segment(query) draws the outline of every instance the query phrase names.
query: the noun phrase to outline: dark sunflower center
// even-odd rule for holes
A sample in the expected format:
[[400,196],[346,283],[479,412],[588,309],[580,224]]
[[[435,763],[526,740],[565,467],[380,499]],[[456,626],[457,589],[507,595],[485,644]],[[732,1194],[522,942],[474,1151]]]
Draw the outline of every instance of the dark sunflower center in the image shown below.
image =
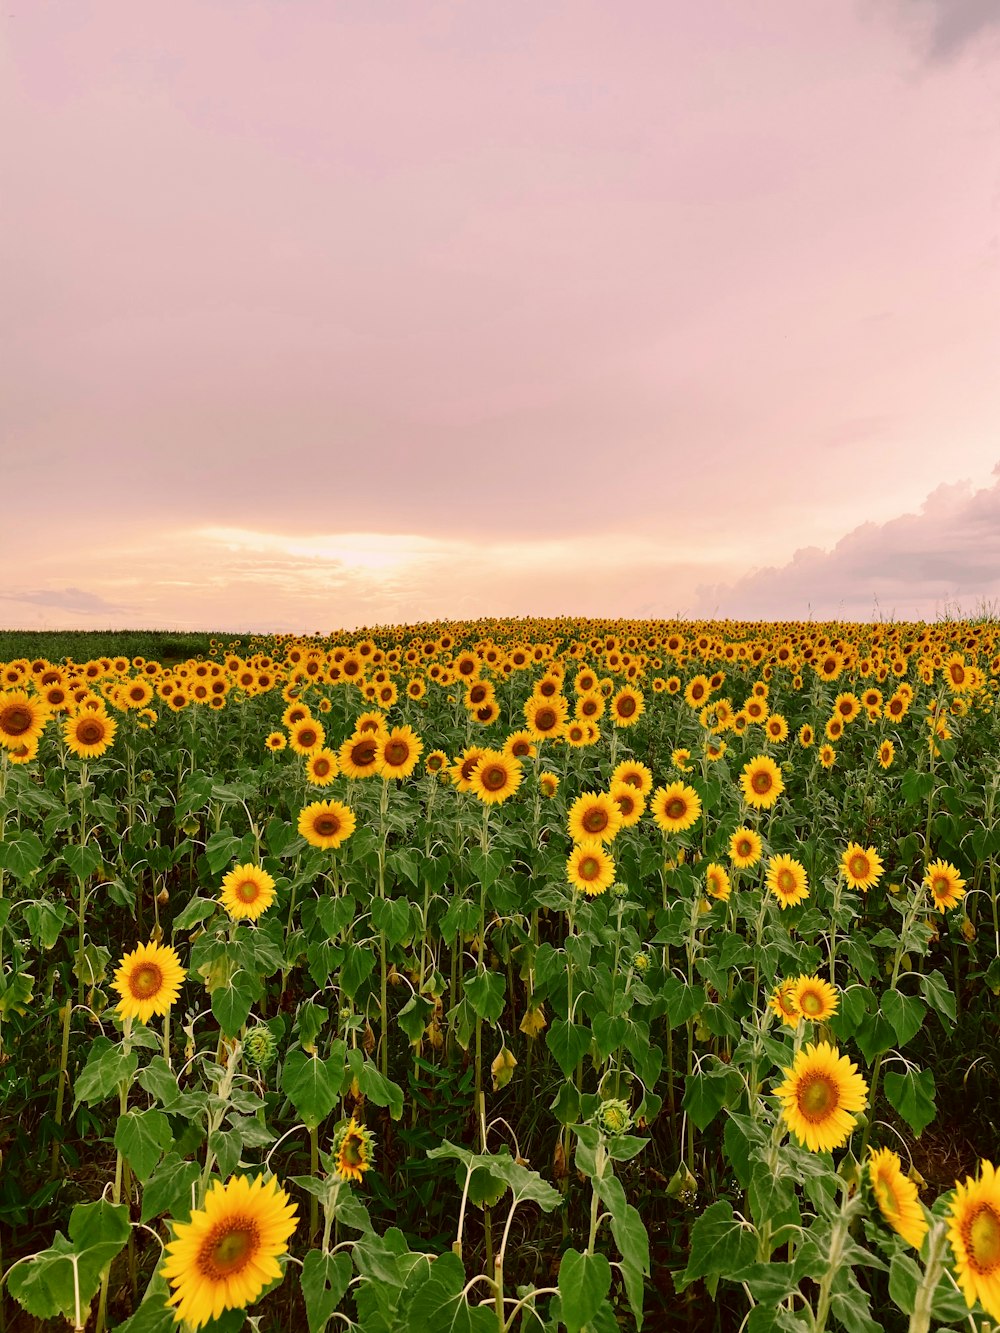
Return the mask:
[[351,753],[352,762],[359,767],[369,766],[374,761],[376,748],[375,740],[366,740],[360,742],[353,747]]
[[392,740],[385,746],[384,755],[385,762],[392,766],[402,766],[410,756],[409,746],[402,740]]
[[251,1219],[236,1217],[219,1224],[207,1236],[197,1256],[197,1267],[207,1278],[217,1280],[241,1271],[249,1265],[258,1251],[260,1242],[257,1224]]
[[606,811],[599,807],[595,807],[587,812],[582,821],[583,827],[590,833],[595,833],[603,831],[608,825],[608,815]]
[[317,815],[314,820],[313,827],[316,834],[322,837],[333,837],[340,831],[341,821],[334,812],[325,812]]
[[302,728],[298,734],[298,738],[300,745],[307,747],[311,747],[316,744],[318,737],[316,731],[310,728]]
[[627,696],[619,700],[617,707],[618,714],[623,717],[630,717],[635,713],[637,704],[635,699],[630,696]]
[[932,882],[932,890],[935,896],[940,898],[945,896],[949,893],[950,887],[950,882],[946,876],[935,876]]
[[754,772],[751,784],[753,789],[756,794],[761,795],[767,794],[770,790],[773,784],[773,779],[771,774],[765,770]]
[[536,714],[535,719],[535,724],[538,729],[543,731],[553,729],[556,724],[556,713],[550,708],[540,709]]
[[679,797],[674,797],[665,805],[665,813],[670,820],[678,820],[684,817],[687,811],[687,806],[685,801]]
[[798,1107],[801,1114],[808,1120],[814,1123],[825,1121],[837,1108],[839,1099],[836,1085],[824,1074],[816,1074],[807,1078],[800,1087],[798,1098]]
[[341,1158],[347,1164],[353,1167],[357,1167],[363,1164],[364,1158],[362,1141],[359,1136],[350,1133],[345,1139],[341,1149]]
[[964,682],[966,673],[965,674],[964,668],[959,665],[954,665],[951,670],[951,676],[953,683],[960,684]]
[[739,858],[748,858],[751,854],[752,850],[752,846],[749,840],[742,840],[737,843],[736,851]]
[[796,882],[795,877],[792,871],[788,869],[783,869],[778,872],[776,879],[777,886],[780,892],[787,895],[793,893],[796,887]]
[[512,747],[512,752],[515,757],[521,758],[528,757],[530,753],[530,745],[527,741],[521,740],[517,740]]
[[824,1007],[822,998],[816,991],[808,991],[800,995],[798,1003],[803,1013],[809,1015],[814,1016],[822,1012]]
[[260,894],[260,887],[258,883],[251,879],[243,881],[237,886],[236,891],[237,896],[245,903],[253,903]]
[[33,721],[33,713],[25,706],[18,704],[7,706],[0,714],[0,727],[9,735],[22,735],[30,729]]
[[616,797],[616,801],[623,816],[628,817],[635,810],[635,802],[632,797],[623,793]]
[[77,740],[84,745],[91,746],[99,743],[104,737],[105,733],[103,725],[95,719],[85,719],[77,725],[76,732]]
[[868,877],[869,873],[869,864],[867,858],[861,854],[856,854],[850,859],[849,868],[852,876],[856,879],[863,879]]
[[497,791],[503,788],[507,782],[507,772],[501,765],[490,765],[481,771],[480,779],[484,787],[491,791]]
[[320,758],[315,761],[313,767],[314,776],[321,777],[327,776],[330,772],[331,765],[328,759],[324,758]]
[[579,874],[584,880],[591,881],[597,878],[600,872],[600,861],[594,855],[586,855],[581,861],[579,865]]
[[147,962],[142,964],[133,971],[129,979],[129,987],[132,994],[135,999],[143,1000],[150,999],[158,993],[163,983],[163,974],[158,964]]

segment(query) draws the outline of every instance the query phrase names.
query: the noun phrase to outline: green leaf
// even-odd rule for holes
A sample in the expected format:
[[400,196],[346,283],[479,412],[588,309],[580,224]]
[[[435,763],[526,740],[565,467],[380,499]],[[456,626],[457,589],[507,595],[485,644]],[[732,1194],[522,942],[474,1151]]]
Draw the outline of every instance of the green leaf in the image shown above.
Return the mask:
[[469,854],[469,863],[476,879],[488,890],[503,872],[505,861],[503,856],[498,850],[492,850],[485,854],[477,847]]
[[739,1092],[742,1083],[736,1070],[713,1057],[713,1063],[706,1062],[705,1068],[685,1077],[685,1090],[682,1106],[698,1129],[704,1131],[731,1097]]
[[338,1098],[343,1077],[343,1061],[325,1061],[314,1055],[310,1056],[301,1051],[293,1051],[287,1056],[281,1075],[280,1085],[308,1129],[315,1129],[330,1114]]
[[365,945],[348,947],[338,978],[341,989],[351,1001],[355,998],[360,987],[374,969],[376,957],[372,947]]
[[121,1081],[130,1081],[138,1066],[138,1057],[136,1052],[125,1053],[121,1044],[112,1044],[106,1037],[97,1037],[91,1043],[87,1063],[76,1079],[74,1109],[82,1102],[91,1106],[105,1100]]
[[495,1025],[503,1012],[505,1000],[505,978],[500,972],[477,971],[466,975],[464,982],[465,993],[475,1013],[485,1021]]
[[259,989],[254,979],[242,972],[237,974],[228,985],[218,987],[212,992],[211,999],[212,1012],[224,1034],[228,1037],[236,1036],[245,1023],[248,1017]]
[[361,1092],[377,1106],[388,1108],[392,1119],[397,1120],[401,1118],[403,1110],[403,1090],[394,1082],[383,1076],[375,1064],[369,1060],[365,1060],[360,1069],[358,1079]]
[[191,1213],[193,1187],[200,1177],[201,1171],[199,1164],[193,1161],[185,1161],[175,1152],[168,1152],[146,1183],[142,1193],[141,1219],[145,1224],[165,1214],[177,1221],[186,1221]]
[[144,1111],[130,1110],[119,1117],[114,1138],[115,1147],[119,1150],[140,1182],[145,1184],[163,1154],[171,1145],[173,1137],[169,1122],[163,1112],[154,1109]]
[[53,903],[43,899],[27,905],[23,911],[32,939],[46,951],[50,950],[58,940],[63,929],[71,919],[72,914],[66,905]]
[[301,1274],[301,1283],[310,1333],[321,1333],[347,1291],[352,1275],[352,1267],[349,1255],[343,1252],[335,1255],[326,1254],[319,1250],[312,1250],[305,1257]]
[[546,1044],[556,1060],[564,1076],[570,1078],[577,1065],[589,1048],[591,1037],[590,1029],[582,1025],[557,1018],[553,1021],[546,1034]]
[[911,1316],[914,1311],[916,1294],[923,1278],[922,1271],[914,1260],[905,1254],[899,1253],[894,1256],[890,1264],[889,1277],[889,1296],[905,1315]]
[[524,1166],[505,1153],[480,1156],[476,1160],[481,1164],[486,1165],[493,1174],[507,1181],[512,1191],[515,1204],[527,1201],[535,1203],[545,1212],[551,1212],[563,1203],[563,1196],[536,1172]]
[[675,1278],[675,1287],[679,1291],[698,1278],[724,1276],[733,1278],[756,1259],[758,1243],[754,1229],[745,1226],[734,1217],[732,1206],[728,1201],[720,1200],[708,1207],[692,1227],[690,1255],[686,1270]]
[[613,1237],[622,1257],[621,1267],[630,1306],[638,1329],[642,1326],[644,1295],[644,1277],[650,1274],[650,1256],[648,1235],[638,1210],[627,1203],[623,1187],[614,1175],[607,1173],[595,1181],[595,1188],[611,1214],[611,1228]]
[[956,999],[940,971],[933,971],[925,975],[920,975],[919,984],[924,997],[928,1004],[937,1014],[945,1031],[948,1032],[956,1020]]
[[10,872],[17,880],[28,880],[34,875],[41,863],[44,855],[44,845],[34,832],[27,831],[7,838],[0,842],[0,868]]
[[890,1103],[902,1117],[918,1137],[936,1116],[934,1075],[930,1069],[919,1070],[909,1069],[903,1075],[892,1071],[886,1073],[884,1081],[885,1094]]
[[220,909],[220,903],[216,900],[205,899],[200,897],[194,897],[186,905],[174,920],[173,925],[173,930],[184,930],[194,927]]
[[568,1333],[579,1333],[594,1318],[606,1299],[611,1285],[611,1271],[608,1259],[602,1254],[582,1254],[573,1249],[569,1249],[563,1254],[559,1269],[558,1284],[562,1307],[562,1319]]
[[434,1007],[431,1002],[421,995],[414,993],[397,1015],[397,1021],[400,1027],[412,1043],[420,1043],[428,1018]]
[[882,1012],[894,1029],[899,1047],[904,1046],[919,1030],[926,1015],[926,1006],[919,998],[902,994],[895,990],[889,990],[882,996],[881,1003]]
[[97,871],[102,862],[102,854],[99,846],[92,844],[83,846],[70,844],[63,849],[63,858],[73,874],[80,880],[87,880]]
[[74,1207],[70,1217],[69,1240],[58,1232],[52,1246],[12,1269],[8,1278],[8,1290],[28,1312],[39,1318],[52,1319],[60,1314],[75,1324],[78,1307],[81,1321],[85,1321],[90,1303],[100,1284],[102,1273],[124,1246],[130,1231],[127,1206],[100,1201]]
[[679,978],[671,975],[664,978],[662,989],[662,996],[666,1006],[666,1018],[670,1028],[676,1028],[699,1012],[706,1002],[706,994],[702,986],[691,986]]
[[157,1267],[139,1306],[131,1317],[116,1327],[115,1333],[174,1333],[177,1326],[173,1316],[173,1309],[166,1304],[171,1290]]
[[[213,875],[217,875],[239,855],[242,843],[242,839],[235,837],[227,826],[221,829],[210,837],[205,848],[205,854],[210,868]],[[217,795],[217,791],[212,794]]]
[[489,1333],[497,1328],[496,1315],[483,1308],[469,1305],[464,1293],[465,1271],[460,1259],[454,1254],[446,1253],[435,1260],[428,1278],[415,1293],[407,1311],[406,1323],[407,1333]]
[[372,919],[377,929],[385,934],[390,945],[395,946],[403,942],[411,934],[411,924],[410,903],[405,899],[384,899],[374,898],[371,905]]

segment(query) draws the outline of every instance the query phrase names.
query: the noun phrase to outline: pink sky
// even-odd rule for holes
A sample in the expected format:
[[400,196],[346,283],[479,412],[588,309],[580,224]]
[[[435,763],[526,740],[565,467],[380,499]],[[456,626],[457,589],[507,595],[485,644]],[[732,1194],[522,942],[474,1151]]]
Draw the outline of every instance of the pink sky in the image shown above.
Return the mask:
[[0,625],[309,630],[435,617],[521,614],[920,617],[1000,599],[1000,6],[993,0],[845,0],[841,3],[525,0],[407,3],[403,0],[177,0],[169,6],[105,0],[6,0],[0,16],[0,459],[8,496],[0,532]]

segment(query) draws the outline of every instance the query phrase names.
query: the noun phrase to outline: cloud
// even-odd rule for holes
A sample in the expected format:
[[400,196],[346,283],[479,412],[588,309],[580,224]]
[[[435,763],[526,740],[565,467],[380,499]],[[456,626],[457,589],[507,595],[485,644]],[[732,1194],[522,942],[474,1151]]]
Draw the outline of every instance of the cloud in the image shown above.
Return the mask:
[[1000,463],[994,470],[995,482],[977,489],[967,481],[939,485],[925,500],[918,513],[906,513],[880,524],[867,522],[851,530],[830,551],[814,546],[799,549],[783,566],[756,569],[731,584],[700,585],[697,590],[698,614],[749,619],[869,619],[890,616],[907,619],[933,619],[946,612],[969,614],[1000,598]]
[[995,0],[893,0],[893,6],[900,21],[906,26],[919,28],[919,41],[929,61],[944,63],[981,39],[1000,34],[1000,4]]
[[24,603],[75,613],[117,615],[129,611],[128,607],[113,603],[98,595],[73,587],[59,589],[0,592],[0,597],[5,601]]

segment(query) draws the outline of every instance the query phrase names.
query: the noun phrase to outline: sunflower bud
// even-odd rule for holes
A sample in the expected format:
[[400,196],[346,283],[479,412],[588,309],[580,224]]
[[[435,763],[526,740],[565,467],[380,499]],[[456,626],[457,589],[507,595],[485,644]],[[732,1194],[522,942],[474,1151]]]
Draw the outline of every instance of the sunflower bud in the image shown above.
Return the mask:
[[632,1117],[628,1104],[622,1099],[613,1098],[604,1101],[595,1113],[595,1122],[601,1131],[610,1136],[617,1136],[628,1132],[632,1124]]
[[277,1055],[277,1041],[269,1028],[263,1025],[252,1028],[245,1038],[243,1045],[245,1055],[249,1064],[264,1073],[274,1062]]

